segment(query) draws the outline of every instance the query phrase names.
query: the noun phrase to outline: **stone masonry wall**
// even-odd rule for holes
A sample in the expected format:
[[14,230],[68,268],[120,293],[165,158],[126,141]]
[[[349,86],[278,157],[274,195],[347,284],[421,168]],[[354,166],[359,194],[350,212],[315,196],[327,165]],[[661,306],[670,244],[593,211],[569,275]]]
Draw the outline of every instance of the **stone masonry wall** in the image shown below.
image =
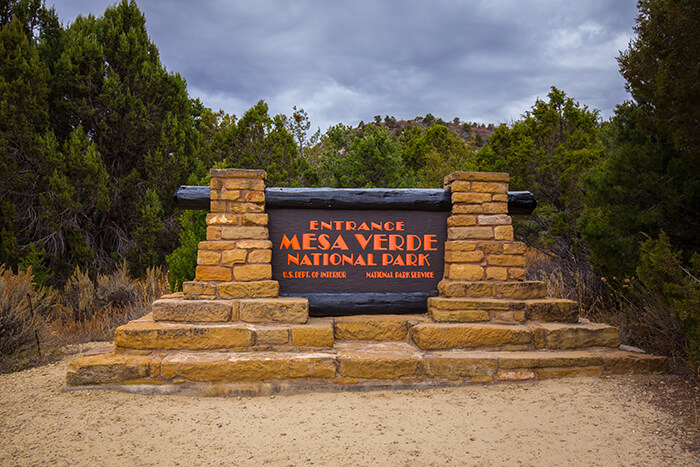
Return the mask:
[[511,218],[508,214],[508,200],[507,196],[509,177],[508,173],[465,172],[454,172],[445,178],[444,185],[451,190],[452,204],[452,212],[447,221],[447,241],[445,245],[445,264],[444,281],[521,281],[525,279],[525,245],[521,242],[514,242]]
[[272,248],[268,230],[268,216],[265,212],[265,182],[266,174],[264,170],[214,169],[211,172],[211,205],[210,212],[207,216],[207,240],[199,243],[195,281],[183,283],[184,298],[220,298],[224,299],[243,298],[259,298],[278,297],[279,283],[271,280],[272,274],[271,264]]

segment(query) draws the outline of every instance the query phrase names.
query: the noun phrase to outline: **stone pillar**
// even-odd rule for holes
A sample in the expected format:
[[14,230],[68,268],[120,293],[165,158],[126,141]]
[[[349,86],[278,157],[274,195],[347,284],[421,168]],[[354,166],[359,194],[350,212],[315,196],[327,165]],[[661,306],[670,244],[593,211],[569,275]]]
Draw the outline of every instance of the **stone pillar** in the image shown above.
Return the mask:
[[452,212],[447,221],[447,241],[445,245],[445,267],[442,285],[450,281],[521,281],[525,279],[525,244],[513,241],[513,229],[508,211],[508,200],[507,196],[509,177],[508,173],[462,172],[455,172],[445,178],[444,185],[451,190]]
[[279,282],[271,280],[272,272],[271,266],[272,248],[268,230],[268,216],[265,212],[265,170],[220,169],[211,169],[210,193],[211,201],[210,212],[207,216],[207,234],[205,241],[199,243],[195,281],[183,283],[184,298],[223,299],[250,298],[269,298],[278,296]]

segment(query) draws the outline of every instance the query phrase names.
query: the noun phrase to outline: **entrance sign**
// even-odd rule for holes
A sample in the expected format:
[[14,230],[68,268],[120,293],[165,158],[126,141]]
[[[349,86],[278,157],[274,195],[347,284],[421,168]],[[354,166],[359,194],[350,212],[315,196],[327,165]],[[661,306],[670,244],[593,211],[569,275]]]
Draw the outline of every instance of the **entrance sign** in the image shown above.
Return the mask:
[[410,211],[287,209],[268,209],[270,238],[273,244],[272,259],[273,280],[279,281],[281,294],[300,295],[309,292],[341,293],[380,292],[427,292],[436,291],[444,269],[444,244],[446,237],[446,221],[450,212]]

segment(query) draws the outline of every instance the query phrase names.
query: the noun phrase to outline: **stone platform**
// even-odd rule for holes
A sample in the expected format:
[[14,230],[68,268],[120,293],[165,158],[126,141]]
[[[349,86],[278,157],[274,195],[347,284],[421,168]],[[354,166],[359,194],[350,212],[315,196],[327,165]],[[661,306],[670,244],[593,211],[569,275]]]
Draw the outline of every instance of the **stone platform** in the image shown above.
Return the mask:
[[[155,301],[152,313],[117,329],[113,346],[82,356],[70,364],[66,382],[71,387],[117,389],[136,392],[220,395],[251,395],[316,391],[363,390],[378,388],[413,388],[625,373],[665,372],[667,359],[620,348],[619,332],[615,327],[580,320],[566,300],[530,298],[449,299],[448,306],[440,296],[431,300],[430,313],[418,315],[382,315],[309,318],[305,300],[296,298],[221,300],[187,300],[177,294]],[[529,286],[522,282],[508,290],[542,290],[540,282]],[[444,314],[435,319],[437,309],[452,312],[446,321]],[[533,320],[545,315],[553,321]]]

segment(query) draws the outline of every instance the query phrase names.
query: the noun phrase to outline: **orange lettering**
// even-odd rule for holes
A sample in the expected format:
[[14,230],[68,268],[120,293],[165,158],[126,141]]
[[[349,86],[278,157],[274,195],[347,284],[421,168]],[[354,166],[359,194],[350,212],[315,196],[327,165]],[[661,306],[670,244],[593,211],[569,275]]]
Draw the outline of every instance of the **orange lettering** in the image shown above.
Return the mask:
[[315,246],[311,246],[311,242],[316,240],[316,235],[314,234],[303,234],[302,237],[302,245],[304,250],[313,250],[317,248]]
[[298,265],[299,263],[299,254],[294,255],[292,254],[288,254],[288,265],[289,265],[293,263]]
[[289,249],[290,247],[293,249],[297,250],[301,249],[299,243],[296,233],[290,240],[284,233],[283,238],[280,247],[280,249],[285,248]]
[[386,243],[387,239],[385,234],[373,234],[374,240],[373,244],[374,250],[380,251],[388,249],[382,244]]
[[338,235],[338,236],[333,245],[330,249],[336,249],[347,250],[349,249],[347,245],[342,236],[343,235]]
[[355,237],[362,248],[364,251],[372,238],[371,234],[366,239],[364,235],[360,234],[355,234]]
[[329,238],[328,234],[323,234],[318,236],[319,248],[322,250],[327,250],[331,247],[330,243],[328,239]]
[[[393,234],[389,235],[389,250],[394,251],[396,250],[403,251],[403,247],[405,242],[403,236],[396,234]],[[400,239],[400,244],[399,242]]]
[[407,245],[406,250],[409,251],[415,251],[421,248],[421,241],[420,237],[416,235],[411,234],[407,236]]
[[318,221],[316,220],[314,220],[309,222],[309,230],[318,230]]
[[424,238],[424,250],[427,251],[437,251],[437,248],[432,248],[431,246],[435,243],[437,242],[436,235],[425,235]]

